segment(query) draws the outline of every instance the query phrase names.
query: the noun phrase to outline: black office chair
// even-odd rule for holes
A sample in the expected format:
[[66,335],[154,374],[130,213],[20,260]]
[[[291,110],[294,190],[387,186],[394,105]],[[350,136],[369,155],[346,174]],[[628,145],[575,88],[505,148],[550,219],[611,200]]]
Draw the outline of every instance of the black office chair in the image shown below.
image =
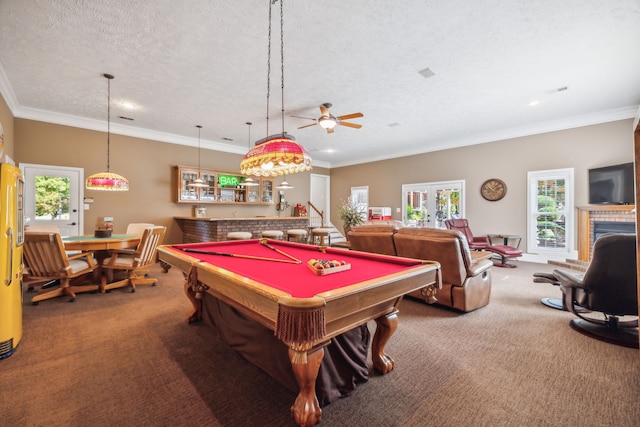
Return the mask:
[[[590,337],[610,343],[638,349],[638,296],[637,281],[636,236],[632,234],[607,233],[598,238],[594,244],[591,263],[584,274],[572,274],[562,270],[554,270],[554,276],[559,280],[564,300],[564,306],[580,318],[571,320],[570,325],[573,329]],[[632,316],[630,320],[620,320],[619,316]],[[591,310],[591,314],[582,312],[579,307]],[[599,312],[604,318],[596,318]]]

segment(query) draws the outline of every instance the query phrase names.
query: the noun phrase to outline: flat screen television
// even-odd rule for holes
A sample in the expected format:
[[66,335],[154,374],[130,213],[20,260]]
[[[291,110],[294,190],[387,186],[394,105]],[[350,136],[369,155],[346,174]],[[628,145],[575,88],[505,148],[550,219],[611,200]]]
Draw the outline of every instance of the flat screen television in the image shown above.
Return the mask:
[[635,200],[634,177],[635,173],[634,168],[634,163],[628,163],[597,168],[589,169],[588,173],[589,181],[589,204],[634,204]]

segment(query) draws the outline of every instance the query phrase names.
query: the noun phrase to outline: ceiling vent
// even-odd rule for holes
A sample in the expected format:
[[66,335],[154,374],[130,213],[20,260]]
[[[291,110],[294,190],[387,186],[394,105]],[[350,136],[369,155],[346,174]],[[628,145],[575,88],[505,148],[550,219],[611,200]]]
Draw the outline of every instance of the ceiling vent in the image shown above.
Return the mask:
[[423,77],[428,78],[434,76],[435,74],[430,68],[426,68],[424,69],[419,71],[419,75],[420,73]]

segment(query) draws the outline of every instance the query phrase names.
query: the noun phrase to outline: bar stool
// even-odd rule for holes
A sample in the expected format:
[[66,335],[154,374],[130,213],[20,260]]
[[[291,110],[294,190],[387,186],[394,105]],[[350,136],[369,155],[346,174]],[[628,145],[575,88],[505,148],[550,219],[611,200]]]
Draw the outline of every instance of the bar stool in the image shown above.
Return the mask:
[[284,232],[279,230],[265,230],[261,232],[262,237],[264,238],[268,238],[280,240],[283,240]]
[[230,232],[226,235],[227,240],[244,240],[251,239],[253,235],[251,232]]
[[291,229],[286,231],[286,240],[289,241],[293,240],[294,241],[299,243],[303,243],[306,242],[307,236],[307,231],[303,229]]
[[317,240],[319,246],[325,246],[325,237],[327,238],[327,242],[326,246],[331,246],[331,238],[330,233],[331,235],[332,229],[330,228],[315,228],[311,230],[311,243],[315,245]]

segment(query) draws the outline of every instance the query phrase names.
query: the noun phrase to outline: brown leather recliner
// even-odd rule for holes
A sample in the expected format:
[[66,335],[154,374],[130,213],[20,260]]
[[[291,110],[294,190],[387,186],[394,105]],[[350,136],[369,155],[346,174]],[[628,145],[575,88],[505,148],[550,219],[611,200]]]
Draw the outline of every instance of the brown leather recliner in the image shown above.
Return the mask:
[[[441,264],[442,278],[441,289],[435,291],[436,303],[465,312],[472,311],[488,304],[491,290],[491,252],[471,252],[465,236],[458,231],[421,228],[402,228],[397,231],[393,225],[360,225],[349,230],[351,249],[360,251],[437,261]],[[425,300],[428,304],[433,302],[429,300],[430,293],[423,295],[419,291],[409,295]]]
[[[466,238],[460,231],[423,228],[403,228],[394,233],[394,242],[397,256],[438,261],[441,265],[442,277],[442,288],[436,292],[437,303],[465,312],[473,311],[488,304],[490,299],[491,287],[491,268],[493,264],[490,259],[481,252],[471,252]],[[409,296],[424,298],[418,293],[414,293]]]
[[501,267],[515,267],[515,265],[507,263],[507,259],[522,257],[522,251],[516,247],[506,245],[492,245],[487,235],[479,237],[474,236],[469,227],[467,219],[449,219],[445,221],[446,227],[451,230],[457,230],[466,236],[468,244],[471,250],[487,250],[494,253],[500,257],[500,262],[493,265]]
[[486,249],[489,245],[489,241],[487,236],[474,236],[469,226],[467,219],[445,219],[445,225],[448,229],[453,230],[457,230],[461,232],[466,236],[470,249],[475,250],[482,250]]

